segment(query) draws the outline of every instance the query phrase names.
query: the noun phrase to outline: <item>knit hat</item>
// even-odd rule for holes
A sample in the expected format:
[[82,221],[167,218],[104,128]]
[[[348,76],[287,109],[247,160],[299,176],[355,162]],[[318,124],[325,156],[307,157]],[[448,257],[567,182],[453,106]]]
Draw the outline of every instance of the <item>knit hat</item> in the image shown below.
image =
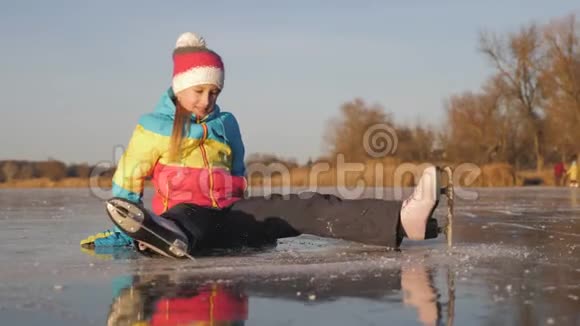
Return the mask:
[[177,40],[175,48],[173,52],[173,59],[174,65],[173,70],[172,87],[175,94],[185,89],[196,85],[207,84],[213,84],[222,90],[224,82],[224,65],[220,56],[216,53],[206,47],[206,43],[204,38],[194,33],[187,32],[180,35]]

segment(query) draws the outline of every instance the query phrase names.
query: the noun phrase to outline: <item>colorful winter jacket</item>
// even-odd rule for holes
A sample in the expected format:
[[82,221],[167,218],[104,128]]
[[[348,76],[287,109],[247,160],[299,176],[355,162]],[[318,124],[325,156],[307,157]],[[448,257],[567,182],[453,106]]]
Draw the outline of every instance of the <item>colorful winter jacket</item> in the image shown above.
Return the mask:
[[168,157],[170,140],[176,109],[174,102],[175,96],[170,88],[162,96],[154,111],[141,116],[114,174],[112,193],[114,197],[122,197],[135,202],[142,203],[144,180],[151,175],[155,192],[152,201],[153,212],[160,214],[175,205],[182,202],[193,203],[201,206],[221,208],[229,206],[242,197],[246,187],[244,157],[244,146],[237,121],[231,113],[224,112],[216,105],[211,113],[200,121],[193,114],[190,127],[182,141],[179,162],[169,163]]

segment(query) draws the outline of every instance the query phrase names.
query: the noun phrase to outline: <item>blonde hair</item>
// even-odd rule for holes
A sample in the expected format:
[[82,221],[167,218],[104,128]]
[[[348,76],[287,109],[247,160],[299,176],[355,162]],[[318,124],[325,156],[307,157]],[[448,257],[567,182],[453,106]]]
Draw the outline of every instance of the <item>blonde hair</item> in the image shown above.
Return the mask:
[[190,127],[192,113],[188,111],[176,100],[176,109],[174,121],[172,131],[169,148],[169,162],[178,162],[180,158],[180,152],[182,139],[186,136],[188,132]]

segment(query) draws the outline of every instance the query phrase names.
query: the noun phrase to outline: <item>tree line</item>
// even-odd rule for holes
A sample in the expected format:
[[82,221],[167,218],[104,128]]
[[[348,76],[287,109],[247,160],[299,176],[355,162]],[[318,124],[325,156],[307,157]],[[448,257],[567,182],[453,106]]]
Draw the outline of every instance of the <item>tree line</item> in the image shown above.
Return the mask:
[[115,169],[103,170],[102,169],[94,170],[96,166],[92,166],[86,163],[74,164],[67,164],[61,161],[50,159],[45,161],[6,160],[0,161],[0,182],[10,182],[14,180],[21,180],[39,178],[46,178],[52,181],[59,181],[65,178],[89,178],[93,171],[98,171],[98,177],[112,177]]

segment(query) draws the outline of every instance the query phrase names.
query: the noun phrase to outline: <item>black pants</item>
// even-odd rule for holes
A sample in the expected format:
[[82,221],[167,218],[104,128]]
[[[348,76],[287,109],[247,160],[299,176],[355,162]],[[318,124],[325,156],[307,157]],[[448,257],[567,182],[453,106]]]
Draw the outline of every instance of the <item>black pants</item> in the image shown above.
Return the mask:
[[258,247],[275,244],[277,239],[297,236],[301,234],[310,234],[323,237],[337,238],[369,244],[397,248],[403,237],[400,221],[401,202],[372,199],[345,200],[335,196],[316,193],[308,193],[299,195],[294,194],[287,196],[275,195],[269,198],[261,197],[252,197],[243,199],[224,209],[216,209],[187,204],[178,204],[161,215],[176,222],[187,235],[191,243],[190,251],[195,252],[211,249],[222,248]]

